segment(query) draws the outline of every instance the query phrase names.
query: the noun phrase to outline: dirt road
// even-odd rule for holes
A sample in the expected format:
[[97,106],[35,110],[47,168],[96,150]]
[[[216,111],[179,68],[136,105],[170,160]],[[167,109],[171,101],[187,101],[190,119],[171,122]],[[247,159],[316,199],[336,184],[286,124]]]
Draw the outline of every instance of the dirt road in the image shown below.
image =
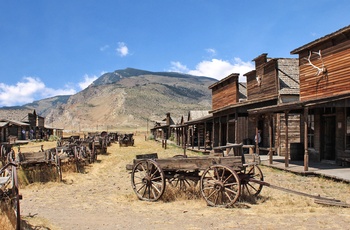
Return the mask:
[[[277,229],[285,228],[292,229],[347,229],[350,225],[350,208],[329,207],[315,204],[312,199],[290,194],[264,187],[259,199],[239,202],[235,207],[229,209],[208,207],[203,199],[198,194],[183,195],[179,195],[166,191],[163,200],[151,203],[139,201],[131,189],[130,175],[125,167],[137,154],[158,152],[159,157],[169,157],[183,152],[171,146],[166,150],[162,149],[160,144],[153,141],[145,141],[143,136],[135,136],[135,147],[127,147],[121,148],[116,143],[108,148],[108,155],[98,155],[98,162],[89,166],[84,174],[72,173],[63,175],[64,183],[59,183],[33,184],[20,189],[23,198],[21,205],[21,213],[23,218],[31,227],[26,229],[60,229],[64,230],[103,229],[166,229],[170,230],[186,229],[190,230],[203,229]],[[265,180],[276,185],[294,189],[312,194],[333,197],[350,203],[350,185],[331,181],[320,178],[303,177],[262,167],[265,176]]]

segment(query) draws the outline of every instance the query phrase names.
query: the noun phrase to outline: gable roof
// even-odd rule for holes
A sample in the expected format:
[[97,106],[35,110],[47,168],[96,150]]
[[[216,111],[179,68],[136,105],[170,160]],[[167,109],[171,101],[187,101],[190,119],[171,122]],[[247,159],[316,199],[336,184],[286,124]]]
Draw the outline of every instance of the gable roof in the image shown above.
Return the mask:
[[334,38],[338,36],[344,36],[342,35],[348,36],[350,32],[350,25],[349,25],[337,31],[320,38],[315,40],[300,47],[291,51],[290,53],[293,54],[297,54],[303,51],[303,50],[310,49],[320,43]]
[[189,121],[201,118],[202,117],[209,115],[209,111],[207,110],[200,110],[198,111],[189,111],[188,115],[188,119],[187,120]]
[[19,126],[30,126],[28,125],[30,124],[19,121],[5,119],[1,119],[0,122],[6,122],[8,124],[13,124]]
[[279,82],[279,94],[299,94],[300,91],[299,86],[299,60],[295,58],[281,58],[277,59],[277,67]]

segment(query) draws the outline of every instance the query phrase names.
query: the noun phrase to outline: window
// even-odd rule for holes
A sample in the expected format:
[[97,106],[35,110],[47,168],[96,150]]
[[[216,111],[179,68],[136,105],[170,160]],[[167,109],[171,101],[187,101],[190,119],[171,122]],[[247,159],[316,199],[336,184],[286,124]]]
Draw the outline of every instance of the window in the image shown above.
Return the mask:
[[350,108],[347,108],[346,111],[346,150],[350,150]]
[[314,148],[314,132],[315,134],[314,129],[314,116],[313,114],[309,114],[308,117],[308,148]]

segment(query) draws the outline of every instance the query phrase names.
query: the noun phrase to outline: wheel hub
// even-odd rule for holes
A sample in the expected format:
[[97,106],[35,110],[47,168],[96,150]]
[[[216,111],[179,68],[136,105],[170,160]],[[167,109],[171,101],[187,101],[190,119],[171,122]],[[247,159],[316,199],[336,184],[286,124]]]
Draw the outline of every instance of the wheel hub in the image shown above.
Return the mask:
[[224,187],[224,184],[222,182],[218,181],[219,182],[215,182],[214,189],[218,191],[223,191]]
[[152,185],[151,184],[151,180],[150,176],[146,176],[142,179],[142,183],[148,186]]

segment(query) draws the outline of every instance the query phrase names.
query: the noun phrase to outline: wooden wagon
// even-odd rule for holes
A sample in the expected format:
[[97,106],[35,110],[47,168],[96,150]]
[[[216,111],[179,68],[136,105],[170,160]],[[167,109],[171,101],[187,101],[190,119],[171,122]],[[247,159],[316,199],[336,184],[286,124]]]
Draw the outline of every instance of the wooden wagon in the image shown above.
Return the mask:
[[121,147],[135,146],[134,145],[134,141],[133,134],[121,134],[119,138],[118,139],[120,148]]
[[[4,166],[0,168],[0,206],[1,212],[5,214],[13,228],[17,230],[21,229],[20,205],[20,201],[22,197],[19,193],[19,188],[18,184],[17,171],[16,169],[17,165],[13,162],[9,162]],[[1,226],[0,229],[7,229],[7,226]]]
[[138,155],[134,160],[132,165],[127,166],[127,169],[131,170],[131,179],[132,187],[137,196],[140,200],[151,201],[156,201],[163,195],[166,186],[166,182],[171,185],[180,187],[182,189],[186,189],[186,187],[199,184],[201,194],[209,206],[228,207],[233,205],[243,193],[250,196],[256,196],[261,192],[263,185],[255,182],[263,180],[263,174],[258,165],[260,158],[254,154],[242,154],[242,145],[238,144],[232,144],[219,148],[226,149],[226,153],[219,156],[211,156],[189,157],[179,155],[172,158],[158,159],[157,154]]

